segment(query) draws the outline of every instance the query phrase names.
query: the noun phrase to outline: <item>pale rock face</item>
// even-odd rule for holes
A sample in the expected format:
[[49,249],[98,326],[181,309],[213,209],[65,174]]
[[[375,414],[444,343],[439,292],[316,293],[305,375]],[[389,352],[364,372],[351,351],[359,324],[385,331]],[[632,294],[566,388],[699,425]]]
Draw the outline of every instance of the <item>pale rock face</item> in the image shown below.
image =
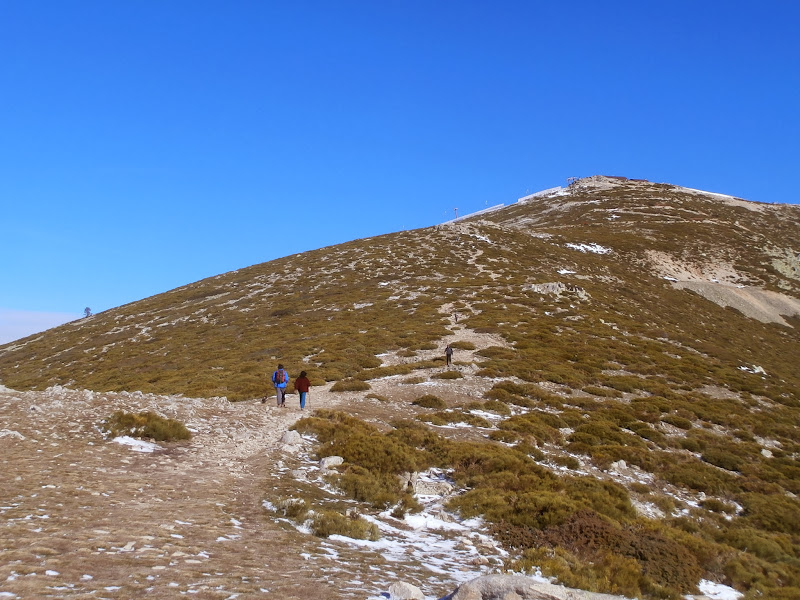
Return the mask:
[[424,596],[421,590],[417,587],[411,584],[403,582],[399,582],[391,585],[389,589],[389,596],[390,600],[424,600]]
[[293,430],[291,430],[284,433],[281,439],[281,443],[291,446],[295,446],[304,444],[302,438],[298,432]]
[[489,575],[476,578],[460,586],[451,594],[440,600],[623,600],[621,596],[582,591],[563,587],[524,576],[514,575]]
[[323,457],[319,462],[320,469],[325,470],[329,469],[335,466],[340,465],[344,462],[342,457],[336,456]]
[[447,495],[453,491],[453,486],[446,482],[435,482],[420,480],[418,480],[413,487],[415,494],[422,495]]

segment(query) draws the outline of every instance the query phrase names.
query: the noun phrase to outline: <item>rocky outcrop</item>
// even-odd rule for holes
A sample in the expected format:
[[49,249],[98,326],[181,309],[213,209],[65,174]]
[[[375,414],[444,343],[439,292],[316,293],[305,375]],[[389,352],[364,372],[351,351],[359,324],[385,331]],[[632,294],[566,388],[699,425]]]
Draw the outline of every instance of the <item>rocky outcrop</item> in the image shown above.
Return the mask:
[[571,589],[519,575],[489,575],[476,578],[460,586],[452,593],[440,600],[623,600],[623,597]]
[[418,587],[405,582],[399,582],[391,585],[389,589],[389,600],[424,600],[424,595]]

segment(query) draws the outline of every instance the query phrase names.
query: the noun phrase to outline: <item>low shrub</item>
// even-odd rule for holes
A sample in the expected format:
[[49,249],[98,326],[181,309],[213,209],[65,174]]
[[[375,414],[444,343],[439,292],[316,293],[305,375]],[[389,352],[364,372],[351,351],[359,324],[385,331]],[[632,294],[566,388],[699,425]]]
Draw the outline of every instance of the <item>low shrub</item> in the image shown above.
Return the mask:
[[444,371],[440,373],[435,374],[430,377],[433,379],[440,379],[449,380],[463,378],[463,374],[461,372],[454,370],[447,370],[449,371]]
[[412,405],[419,406],[425,408],[439,409],[443,409],[447,408],[447,405],[444,400],[443,400],[437,396],[431,394],[427,394],[418,398],[412,402]]
[[515,443],[520,440],[523,436],[516,432],[515,431],[498,429],[500,430],[495,430],[489,433],[489,439],[505,443],[511,444]]
[[331,387],[330,391],[335,392],[345,392],[364,391],[372,388],[370,385],[364,381],[357,379],[349,378],[338,381]]
[[129,436],[137,438],[143,438],[166,442],[191,439],[191,434],[182,422],[172,419],[162,417],[151,411],[142,412],[137,414],[117,410],[104,424],[104,428],[108,433],[109,437]]
[[502,415],[508,416],[512,414],[511,410],[506,404],[496,400],[489,400],[483,403],[477,403],[480,410],[492,412]]
[[554,443],[561,442],[562,438],[561,434],[558,428],[548,423],[547,417],[555,416],[546,413],[538,412],[532,412],[526,414],[513,416],[501,422],[498,426],[499,429],[512,431],[529,436],[535,439],[537,444]]
[[669,415],[662,417],[662,421],[684,430],[689,430],[693,427],[692,423],[689,419],[676,415]]
[[700,506],[705,509],[713,512],[731,514],[736,513],[736,507],[719,499],[711,497],[700,501]]
[[616,389],[596,386],[584,386],[581,390],[585,392],[596,396],[607,397],[620,398],[623,394]]
[[337,486],[351,498],[360,502],[364,502],[379,510],[383,510],[395,504],[402,498],[404,494],[399,481],[395,475],[373,471],[357,465],[350,465],[343,474],[334,476]]
[[310,509],[308,502],[304,499],[294,498],[290,498],[279,501],[276,506],[276,509],[278,513],[298,523],[304,522]]
[[373,541],[380,539],[380,534],[376,525],[367,521],[354,513],[350,517],[331,510],[322,510],[314,514],[311,524],[311,530],[314,535],[327,538],[332,535],[340,535],[355,539],[363,539]]
[[800,521],[800,500],[780,494],[774,494],[770,495],[750,493],[742,495],[741,502],[744,507],[743,520],[754,527],[772,532],[793,534],[797,532],[797,525]]
[[734,476],[710,465],[696,460],[688,460],[667,465],[661,474],[666,480],[674,485],[716,495],[736,491],[739,487]]
[[458,410],[451,411],[442,411],[425,415],[421,415],[417,418],[423,422],[427,422],[437,426],[442,426],[454,423],[466,423],[475,427],[488,428],[492,427],[491,423],[482,417]]
[[469,350],[467,351],[475,350],[476,348],[475,344],[471,342],[467,341],[455,341],[450,344],[453,349],[464,350]]
[[388,398],[382,395],[374,393],[370,393],[365,396],[368,399],[373,399],[377,400],[381,402],[387,402]]
[[729,471],[741,471],[742,467],[745,462],[743,459],[721,448],[713,447],[708,447],[701,453],[701,459],[708,463]]

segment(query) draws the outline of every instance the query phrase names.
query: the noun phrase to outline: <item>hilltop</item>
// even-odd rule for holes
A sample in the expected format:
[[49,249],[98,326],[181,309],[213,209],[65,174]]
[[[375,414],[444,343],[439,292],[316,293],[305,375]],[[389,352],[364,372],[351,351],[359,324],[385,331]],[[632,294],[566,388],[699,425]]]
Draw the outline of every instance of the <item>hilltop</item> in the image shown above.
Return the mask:
[[[233,271],[92,316],[0,347],[0,381],[7,389],[1,427],[44,446],[51,411],[18,412],[20,403],[51,403],[54,395],[90,394],[87,408],[68,430],[106,448],[99,426],[106,411],[152,407],[191,422],[198,433],[191,444],[172,448],[161,461],[179,461],[187,478],[218,429],[246,441],[238,451],[218,445],[222,473],[241,459],[257,483],[219,501],[239,506],[260,529],[301,550],[304,524],[292,525],[290,499],[305,498],[312,510],[357,508],[391,540],[413,523],[418,510],[471,529],[478,538],[446,547],[438,557],[407,549],[390,562],[403,577],[440,596],[462,579],[454,574],[463,560],[476,561],[467,573],[534,569],[573,587],[656,598],[695,592],[701,578],[775,598],[800,594],[800,540],[791,524],[800,521],[800,371],[800,207],[753,202],[667,184],[594,176],[439,226],[358,240]],[[260,404],[268,377],[279,360],[295,375],[306,369],[327,410],[298,421]],[[417,507],[392,479],[403,472],[448,484]],[[337,543],[334,550],[361,564],[352,575],[378,594],[388,581],[371,576],[372,560]],[[303,434],[303,451],[272,457],[281,435],[290,425]],[[318,473],[313,461],[333,454],[345,458],[338,471]],[[365,597],[333,577],[337,597]],[[457,350],[453,368],[446,368],[442,349],[451,342]],[[63,442],[52,442],[57,451],[77,457],[88,442],[71,440],[80,446],[67,452]],[[268,424],[272,429],[261,445],[254,432]],[[435,558],[438,581],[422,575]],[[124,480],[126,471],[102,466]],[[24,458],[9,450],[8,464]]]

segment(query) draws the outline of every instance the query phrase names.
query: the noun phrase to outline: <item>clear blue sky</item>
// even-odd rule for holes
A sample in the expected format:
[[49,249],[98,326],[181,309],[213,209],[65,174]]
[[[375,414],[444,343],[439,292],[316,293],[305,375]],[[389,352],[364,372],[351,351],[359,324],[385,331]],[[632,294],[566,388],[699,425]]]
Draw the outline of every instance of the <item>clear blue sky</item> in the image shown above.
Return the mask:
[[767,202],[798,203],[795,180],[800,162],[800,40],[800,3],[785,1],[644,2],[550,1],[374,1],[34,0],[0,0],[0,245],[0,343],[23,334],[12,328],[32,319],[26,334],[80,314],[87,305],[97,312],[237,268],[357,238],[433,224],[472,211],[565,183],[566,177],[611,174],[668,182]]

